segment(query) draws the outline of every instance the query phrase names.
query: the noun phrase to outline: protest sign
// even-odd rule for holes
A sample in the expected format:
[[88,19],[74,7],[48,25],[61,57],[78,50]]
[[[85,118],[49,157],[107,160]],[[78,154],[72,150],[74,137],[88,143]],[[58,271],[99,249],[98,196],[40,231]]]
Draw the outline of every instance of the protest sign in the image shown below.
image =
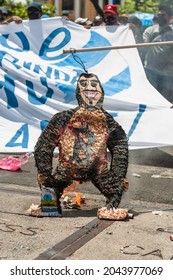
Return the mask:
[[[82,67],[74,58],[73,54],[64,54],[62,49],[79,48],[87,48],[104,46],[127,45],[135,43],[132,31],[126,26],[94,27],[89,30],[70,21],[57,17],[39,20],[27,20],[19,24],[0,25],[0,153],[23,153],[33,151],[36,142],[41,132],[55,113],[78,106],[75,95],[76,82],[80,74],[84,71]],[[76,53],[77,59],[83,62],[88,72],[96,74],[99,78],[105,91],[104,108],[122,125],[128,136],[130,149],[171,146],[173,142],[173,109],[170,109],[171,104],[152,87],[147,80],[137,49],[107,50],[82,53]]]

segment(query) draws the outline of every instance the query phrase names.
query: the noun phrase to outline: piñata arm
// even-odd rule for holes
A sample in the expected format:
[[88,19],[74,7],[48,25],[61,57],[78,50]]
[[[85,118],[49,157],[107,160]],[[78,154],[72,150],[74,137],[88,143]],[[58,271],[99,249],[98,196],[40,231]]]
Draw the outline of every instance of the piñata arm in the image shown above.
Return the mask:
[[111,157],[110,170],[112,174],[120,180],[120,179],[124,179],[126,176],[128,165],[128,142],[126,134],[121,125],[114,120],[112,116],[107,113],[106,112],[106,116],[108,127],[108,133],[109,135],[107,143],[108,150],[110,151]]
[[54,176],[53,178],[52,173],[53,165],[52,167],[53,155],[54,150],[58,145],[58,140],[64,128],[67,124],[73,113],[73,110],[68,110],[70,111],[61,112],[54,115],[44,130],[41,134],[35,146],[34,153],[35,161],[35,165],[37,169],[38,173],[38,183],[40,184],[53,185],[54,183]]
[[127,190],[128,186],[128,182],[126,176],[128,165],[128,143],[126,135],[124,131],[121,126],[117,123],[109,113],[105,111],[103,111],[105,115],[108,128],[108,132],[107,147],[110,152],[110,169],[106,169],[99,173],[94,177],[92,179],[93,184],[96,186],[107,199],[106,206],[109,209],[114,207],[117,208],[121,200],[122,193]]

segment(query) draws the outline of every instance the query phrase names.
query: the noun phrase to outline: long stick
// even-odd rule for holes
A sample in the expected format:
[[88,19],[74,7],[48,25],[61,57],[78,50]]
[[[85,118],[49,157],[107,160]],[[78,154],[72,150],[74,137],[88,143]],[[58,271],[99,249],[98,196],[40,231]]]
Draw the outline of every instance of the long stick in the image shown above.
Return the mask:
[[173,41],[165,41],[167,42],[163,42],[147,43],[143,43],[131,45],[123,45],[111,46],[99,47],[80,49],[71,49],[63,50],[63,53],[70,53],[83,52],[100,51],[109,50],[113,50],[131,48],[137,48],[153,46],[171,45],[173,45]]

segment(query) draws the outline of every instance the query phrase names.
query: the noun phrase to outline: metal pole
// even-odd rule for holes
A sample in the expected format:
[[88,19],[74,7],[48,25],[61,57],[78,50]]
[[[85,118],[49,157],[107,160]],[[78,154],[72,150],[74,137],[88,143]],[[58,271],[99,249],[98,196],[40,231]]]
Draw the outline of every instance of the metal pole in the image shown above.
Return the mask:
[[75,49],[73,48],[65,50],[64,48],[63,53],[67,54],[68,53],[85,52],[97,51],[112,50],[122,49],[131,48],[138,48],[145,47],[156,46],[169,45],[173,45],[173,41],[166,41],[168,42],[163,42],[147,43],[143,43],[131,45],[123,45],[111,46],[99,47],[80,49]]

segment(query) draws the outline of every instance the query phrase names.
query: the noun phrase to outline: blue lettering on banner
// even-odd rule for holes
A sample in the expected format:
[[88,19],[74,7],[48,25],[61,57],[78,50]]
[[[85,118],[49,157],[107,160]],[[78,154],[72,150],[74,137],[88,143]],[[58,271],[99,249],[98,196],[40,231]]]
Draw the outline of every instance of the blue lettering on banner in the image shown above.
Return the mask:
[[0,51],[0,67],[2,67],[2,61],[6,54],[10,55],[8,53],[4,51]]
[[139,111],[136,116],[134,120],[128,133],[128,138],[130,138],[137,126],[139,122],[139,121],[141,118],[143,114],[146,110],[147,106],[143,104],[139,104]]
[[[57,51],[64,47],[71,39],[71,35],[69,30],[65,28],[62,27],[62,28],[55,29],[54,31],[49,34],[49,35],[44,41],[40,49],[39,56],[43,58],[41,59],[52,61],[50,60],[60,59],[65,56],[64,55],[62,52],[60,55],[59,55],[52,57],[47,56],[48,53]],[[63,38],[63,39],[60,44],[55,46],[56,47],[49,47],[50,44],[55,37],[60,34],[60,38]],[[63,34],[61,33],[64,33],[64,37],[63,36]]]
[[[23,124],[17,131],[13,137],[11,139],[5,146],[5,147],[9,147],[12,148],[18,146],[22,146],[20,147],[25,149],[28,148],[29,138],[29,124]],[[40,126],[42,132],[45,129],[49,122],[48,120],[43,120],[41,121],[40,122]],[[18,138],[22,135],[23,137],[21,142],[17,142]]]
[[[29,133],[28,128],[28,124],[26,124],[22,125],[22,126],[19,130],[18,129],[16,133],[12,138],[5,146],[8,147],[12,147],[21,146],[23,148],[28,148]],[[19,143],[16,142],[17,140],[23,133],[23,138],[21,143],[17,142]]]
[[48,66],[46,69],[46,71],[43,70],[40,66],[41,65],[35,65],[33,70],[34,72],[39,74],[40,72],[45,74],[47,78],[51,78],[52,71],[52,67]]
[[[89,53],[81,53],[77,55],[83,63],[84,64],[86,69],[92,68],[94,66],[98,64],[107,56],[110,51],[104,51],[96,51]],[[89,40],[82,48],[86,49],[86,48],[106,46],[111,46],[110,42],[104,37],[101,35],[93,31],[91,31]],[[73,65],[73,69],[75,69],[79,68],[79,64],[78,62],[74,60],[74,53],[73,55],[71,54],[67,55],[63,54],[63,56],[61,56],[65,59],[63,60],[58,61],[57,65],[60,67],[67,67]],[[83,71],[83,67],[81,67],[81,71]]]
[[24,61],[23,66],[25,68],[29,70],[31,69],[32,62],[28,62]]
[[[12,65],[16,67],[16,69],[20,69],[22,67],[16,63],[20,61],[15,57],[8,53],[4,51],[0,51],[0,66],[4,69],[2,70],[6,71],[6,68],[5,70],[2,64],[3,58],[9,62],[13,64]],[[4,56],[8,55],[7,56],[7,57]],[[11,60],[9,59],[12,58]]]
[[21,41],[23,45],[23,50],[27,51],[30,50],[30,46],[27,38],[23,32],[16,32],[15,34],[18,36]]
[[26,51],[30,49],[29,43],[27,38],[23,32],[17,32],[15,33],[21,41],[23,46],[21,50],[21,48],[15,48],[9,45],[7,40],[9,36],[9,34],[4,34],[0,36],[0,42],[2,45],[3,46],[9,49],[14,50],[18,52],[22,52],[23,50],[27,50]]
[[47,84],[47,79],[43,77],[41,77],[40,80],[42,85],[46,87],[47,89],[46,95],[41,95],[41,97],[40,98],[36,96],[36,92],[35,94],[33,83],[30,81],[26,80],[27,89],[28,93],[28,98],[31,103],[32,104],[36,105],[40,105],[45,104],[48,98],[51,98],[54,92],[52,88],[50,88]]
[[18,102],[16,97],[14,93],[15,87],[14,79],[11,76],[7,74],[5,74],[4,77],[5,81],[0,81],[0,90],[3,86],[7,97],[7,107],[8,109],[13,108],[17,108],[18,106]]

